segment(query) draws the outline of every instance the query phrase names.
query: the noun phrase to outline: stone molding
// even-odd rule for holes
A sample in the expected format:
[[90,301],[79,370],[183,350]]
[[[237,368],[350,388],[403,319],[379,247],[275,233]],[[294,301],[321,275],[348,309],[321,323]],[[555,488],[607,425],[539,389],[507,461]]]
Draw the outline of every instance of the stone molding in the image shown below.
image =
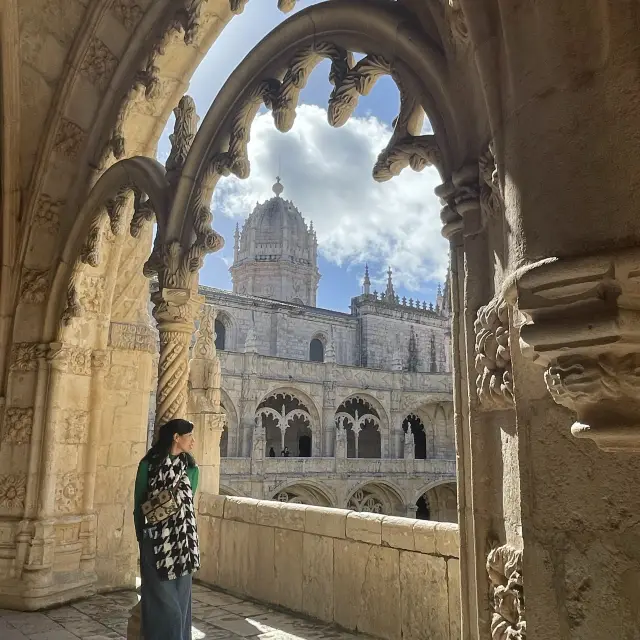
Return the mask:
[[571,429],[575,436],[593,439],[600,448],[609,451],[640,451],[640,255],[639,251],[623,251],[614,254],[562,260],[548,259],[522,269],[513,275],[506,290],[511,302],[516,305],[521,317],[518,322],[523,353],[545,368],[545,382],[554,401],[570,409],[578,415]]
[[493,611],[491,623],[491,634],[492,640],[526,640],[526,622],[523,578],[522,551],[507,544],[493,549],[488,555],[486,565],[487,572],[489,577],[491,605]]

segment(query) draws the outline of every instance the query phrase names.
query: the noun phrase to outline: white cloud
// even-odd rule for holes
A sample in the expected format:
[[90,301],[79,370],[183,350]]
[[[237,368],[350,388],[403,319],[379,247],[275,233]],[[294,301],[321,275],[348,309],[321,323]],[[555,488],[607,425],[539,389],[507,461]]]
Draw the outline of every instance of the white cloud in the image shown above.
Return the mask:
[[443,280],[446,272],[448,245],[441,235],[440,205],[433,191],[440,181],[437,171],[429,167],[419,174],[407,168],[401,175],[386,183],[377,184],[370,175],[378,153],[387,145],[391,129],[374,117],[350,119],[340,130],[328,126],[326,110],[310,105],[301,105],[294,125],[290,133],[282,134],[275,129],[270,113],[259,114],[253,124],[249,149],[252,176],[243,182],[233,177],[220,181],[215,193],[214,212],[237,218],[247,218],[258,200],[262,201],[272,196],[271,187],[279,171],[285,188],[283,197],[292,200],[307,220],[312,220],[317,231],[320,252],[328,259],[339,265],[368,261],[379,266],[379,273],[372,274],[379,289],[384,286],[386,265],[390,264],[394,270],[394,282],[411,290],[418,290],[429,280]]

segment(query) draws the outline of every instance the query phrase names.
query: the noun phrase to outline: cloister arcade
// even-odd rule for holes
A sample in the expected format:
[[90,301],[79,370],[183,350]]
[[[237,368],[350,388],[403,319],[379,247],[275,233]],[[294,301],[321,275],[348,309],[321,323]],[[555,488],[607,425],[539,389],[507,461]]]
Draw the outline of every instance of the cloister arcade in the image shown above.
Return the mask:
[[[219,450],[204,447],[222,434],[221,375],[210,326],[205,322],[189,360],[194,321],[202,302],[196,291],[201,260],[224,243],[212,226],[211,197],[221,177],[248,175],[247,142],[253,117],[264,104],[280,132],[290,130],[299,93],[314,65],[330,58],[329,123],[340,127],[379,77],[390,74],[401,90],[401,106],[392,138],[375,163],[372,176],[382,182],[405,170],[436,166],[441,176],[442,230],[450,245],[459,550],[447,556],[460,577],[459,627],[446,626],[464,640],[495,637],[591,640],[637,637],[638,514],[638,307],[640,172],[638,168],[638,3],[630,0],[539,0],[529,3],[506,0],[332,0],[302,9],[267,36],[235,70],[198,126],[194,102],[184,94],[191,74],[229,20],[242,13],[248,0],[7,0],[0,5],[2,124],[2,270],[0,274],[0,379],[3,424],[0,451],[0,606],[32,610],[135,583],[137,549],[129,514],[135,466],[146,445],[147,406],[157,348],[142,294],[153,274],[160,285],[151,302],[161,341],[157,365],[157,425],[175,416],[192,416],[199,432],[203,510],[217,503]],[[151,157],[172,109],[176,117],[171,153],[164,166]],[[420,135],[426,112],[434,134]],[[370,506],[364,491],[348,499]],[[278,0],[283,11],[293,8],[296,0]],[[390,441],[402,442],[401,423]],[[441,607],[458,611],[446,596]],[[150,254],[153,220],[158,230]],[[241,414],[243,434],[251,426]],[[228,432],[228,448],[239,451]]]

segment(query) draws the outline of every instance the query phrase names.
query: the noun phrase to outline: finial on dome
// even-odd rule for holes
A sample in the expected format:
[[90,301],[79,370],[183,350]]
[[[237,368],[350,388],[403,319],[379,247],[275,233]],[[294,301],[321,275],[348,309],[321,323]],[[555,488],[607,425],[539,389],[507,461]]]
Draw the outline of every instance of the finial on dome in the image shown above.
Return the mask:
[[280,181],[279,175],[276,179],[276,183],[272,186],[272,189],[276,197],[280,197],[281,193],[283,192],[284,188]]

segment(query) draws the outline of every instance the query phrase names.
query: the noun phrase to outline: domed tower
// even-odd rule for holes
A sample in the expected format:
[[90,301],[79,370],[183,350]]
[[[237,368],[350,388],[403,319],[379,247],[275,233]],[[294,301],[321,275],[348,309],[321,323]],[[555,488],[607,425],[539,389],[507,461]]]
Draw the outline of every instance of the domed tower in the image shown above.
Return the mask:
[[233,264],[230,268],[234,293],[246,294],[315,306],[317,289],[320,276],[317,267],[317,239],[312,223],[308,228],[301,214],[292,202],[282,199],[283,186],[278,177],[273,189],[275,196],[263,203],[257,205],[245,222],[241,232],[236,228]]

